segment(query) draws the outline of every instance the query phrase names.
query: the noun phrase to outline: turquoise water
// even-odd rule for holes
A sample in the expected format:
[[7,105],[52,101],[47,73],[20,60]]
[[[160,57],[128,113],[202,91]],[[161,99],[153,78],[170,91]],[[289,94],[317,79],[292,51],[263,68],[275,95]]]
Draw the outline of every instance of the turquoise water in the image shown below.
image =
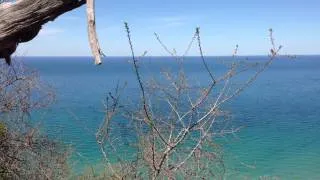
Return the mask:
[[[226,164],[228,168],[228,179],[249,178],[257,178],[261,176],[274,176],[283,179],[320,179],[320,56],[301,56],[295,59],[280,58],[265,72],[259,77],[257,81],[240,96],[233,100],[228,107],[233,114],[232,122],[237,126],[245,127],[236,136],[227,137],[223,140],[226,153]],[[42,79],[49,82],[55,88],[57,95],[57,101],[51,108],[36,115],[36,117],[43,121],[43,125],[50,135],[57,137],[66,142],[73,144],[75,151],[73,169],[82,170],[86,167],[100,162],[101,156],[95,142],[95,132],[104,116],[102,101],[107,93],[113,88],[118,81],[128,83],[128,91],[134,96],[137,92],[137,86],[130,62],[130,58],[124,57],[107,58],[102,66],[97,67],[93,65],[91,58],[83,57],[61,57],[57,58],[41,57],[33,58],[23,58],[26,64],[38,70]],[[141,65],[144,77],[159,75],[160,68],[168,68],[172,70],[177,69],[177,64],[169,58],[154,57],[144,59]],[[184,63],[186,72],[192,77],[196,77],[200,82],[205,80],[206,75],[200,64],[200,59],[189,57]],[[229,57],[207,57],[211,67],[219,71],[214,64],[215,60],[225,60]],[[264,57],[250,57],[250,59],[264,59]]]

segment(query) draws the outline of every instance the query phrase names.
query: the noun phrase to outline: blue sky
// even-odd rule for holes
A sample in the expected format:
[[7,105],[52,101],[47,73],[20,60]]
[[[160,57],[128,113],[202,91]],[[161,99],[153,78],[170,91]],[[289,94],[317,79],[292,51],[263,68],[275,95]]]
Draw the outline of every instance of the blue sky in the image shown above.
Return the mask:
[[[170,49],[175,48],[181,55],[190,41],[196,27],[200,25],[204,51],[206,55],[231,55],[236,44],[239,44],[239,55],[266,55],[270,46],[268,39],[268,28],[274,28],[276,42],[284,46],[283,54],[320,54],[320,0],[270,0],[266,1],[256,0],[231,0],[227,1],[203,0],[109,0],[96,0],[96,7],[97,29],[102,49],[109,56],[130,56],[123,24],[124,20],[130,24],[136,53],[141,54],[146,50],[152,55],[156,56],[167,55],[157,42],[153,34],[157,32]],[[38,37],[32,41],[19,46],[17,55],[32,56],[90,56],[90,51],[87,40],[85,7],[80,8],[65,14],[54,21],[44,26]],[[197,49],[193,48],[188,55],[197,55]]]

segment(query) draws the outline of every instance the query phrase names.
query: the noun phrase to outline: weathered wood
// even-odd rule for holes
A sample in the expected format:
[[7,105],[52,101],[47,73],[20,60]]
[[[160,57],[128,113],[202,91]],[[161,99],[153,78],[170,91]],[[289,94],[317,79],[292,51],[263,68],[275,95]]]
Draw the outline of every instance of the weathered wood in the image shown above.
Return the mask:
[[93,0],[87,0],[87,11],[88,29],[89,42],[92,52],[92,53],[95,59],[95,63],[96,65],[100,65],[102,63],[101,61],[102,51],[101,51],[98,39],[96,30],[95,17],[95,1]]
[[[64,13],[79,7],[83,5],[88,1],[84,0],[19,0],[13,3],[8,3],[0,4],[0,58],[8,58],[14,52],[16,48],[19,43],[26,42],[31,40],[37,35],[41,28],[43,24],[53,20]],[[96,33],[95,32],[94,10],[93,8],[94,0],[88,0],[89,4],[87,13],[88,15],[88,21],[92,25],[88,24],[89,28],[90,45],[91,45],[97,64],[101,64],[100,51]],[[96,51],[100,52],[98,58]]]

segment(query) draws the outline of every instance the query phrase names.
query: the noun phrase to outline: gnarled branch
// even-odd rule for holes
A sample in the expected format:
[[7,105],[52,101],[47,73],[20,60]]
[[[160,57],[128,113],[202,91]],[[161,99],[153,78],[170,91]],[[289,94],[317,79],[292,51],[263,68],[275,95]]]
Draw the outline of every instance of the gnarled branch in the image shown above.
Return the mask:
[[9,2],[0,4],[0,58],[5,58],[10,65],[10,55],[15,51],[18,44],[29,41],[36,37],[40,30],[43,24],[53,20],[57,17],[67,12],[77,8],[88,2],[87,13],[89,22],[88,26],[89,31],[90,45],[92,49],[94,56],[96,60],[96,64],[101,64],[101,59],[100,54],[102,54],[100,49],[95,31],[94,6],[94,0],[18,0],[15,2]]

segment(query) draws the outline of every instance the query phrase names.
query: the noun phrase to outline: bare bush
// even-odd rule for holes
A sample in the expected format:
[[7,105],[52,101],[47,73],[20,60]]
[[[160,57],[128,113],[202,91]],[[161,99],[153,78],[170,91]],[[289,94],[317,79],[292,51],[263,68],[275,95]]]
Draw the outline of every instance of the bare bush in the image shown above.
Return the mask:
[[36,121],[32,121],[31,117],[31,112],[48,106],[54,99],[54,94],[50,87],[40,82],[37,72],[30,69],[20,63],[15,63],[11,66],[1,62],[0,67],[1,70],[0,75],[0,179],[60,179],[68,175],[68,168],[67,164],[68,152],[65,146],[41,134]]
[[[237,96],[246,88],[252,84],[262,72],[268,68],[277,56],[282,46],[276,47],[273,37],[272,28],[270,32],[271,49],[268,60],[253,62],[237,60],[238,45],[234,51],[233,60],[224,64],[223,73],[214,73],[207,62],[202,49],[200,31],[198,27],[184,55],[178,56],[175,50],[171,51],[161,40],[159,35],[155,35],[160,44],[179,64],[179,68],[176,72],[165,71],[161,72],[162,81],[156,80],[156,78],[144,79],[139,68],[139,58],[135,55],[128,24],[125,25],[129,43],[132,54],[133,67],[141,97],[139,102],[129,103],[120,99],[124,87],[117,86],[115,92],[109,93],[106,99],[106,116],[96,135],[97,141],[107,165],[104,177],[120,179],[204,179],[212,178],[223,179],[226,175],[223,157],[223,151],[216,139],[226,135],[236,133],[239,129],[228,125],[229,112],[225,110],[224,105]],[[194,43],[198,47],[202,67],[207,74],[208,84],[201,86],[191,82],[182,65],[186,55]],[[238,77],[244,73],[245,80]]]

